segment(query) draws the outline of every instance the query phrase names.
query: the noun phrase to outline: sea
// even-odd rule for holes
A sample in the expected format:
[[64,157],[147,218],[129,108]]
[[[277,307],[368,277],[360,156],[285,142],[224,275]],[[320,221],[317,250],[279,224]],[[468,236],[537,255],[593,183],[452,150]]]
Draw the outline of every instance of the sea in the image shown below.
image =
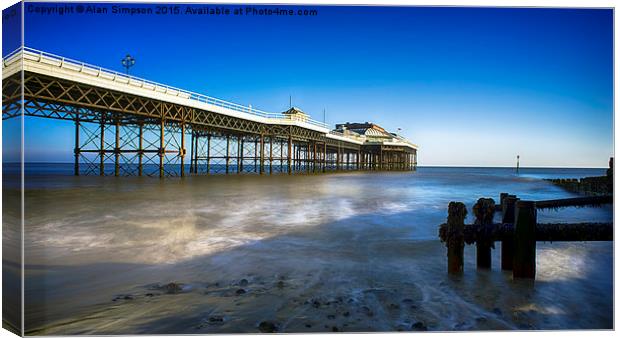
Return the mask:
[[[471,208],[480,197],[499,199],[500,192],[513,194],[524,200],[545,200],[578,196],[549,183],[545,178],[574,178],[605,175],[605,169],[523,168],[517,173],[514,168],[422,167],[410,172],[350,172],[302,175],[215,175],[178,178],[72,176],[72,164],[26,164],[24,249],[25,255],[24,324],[27,335],[185,334],[275,332],[349,332],[613,329],[613,242],[537,242],[536,280],[513,280],[511,272],[499,269],[501,243],[494,244],[492,269],[479,271],[475,265],[475,246],[466,246],[464,272],[461,276],[447,275],[447,249],[438,237],[438,226],[446,221],[448,202],[463,201],[470,211],[466,222],[473,222]],[[613,222],[613,207],[609,205],[600,207],[568,208],[538,212],[538,222]],[[4,192],[20,188],[14,183],[16,167],[4,166]]]

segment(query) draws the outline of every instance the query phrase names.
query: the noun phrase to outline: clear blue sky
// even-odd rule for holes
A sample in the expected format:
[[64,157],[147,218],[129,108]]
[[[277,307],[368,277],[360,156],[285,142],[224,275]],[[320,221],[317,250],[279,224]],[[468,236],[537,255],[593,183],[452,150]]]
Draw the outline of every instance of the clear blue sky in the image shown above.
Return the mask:
[[[28,46],[121,71],[120,59],[128,52],[138,60],[131,74],[270,111],[281,111],[288,108],[290,93],[295,104],[321,121],[323,108],[327,109],[327,123],[373,121],[391,130],[402,127],[402,134],[420,145],[420,165],[513,166],[518,153],[524,166],[605,167],[613,151],[613,14],[611,10],[385,7],[314,7],[319,13],[315,17],[151,15],[39,15],[25,10],[25,41]],[[26,160],[72,160],[73,134],[72,124],[28,119]]]

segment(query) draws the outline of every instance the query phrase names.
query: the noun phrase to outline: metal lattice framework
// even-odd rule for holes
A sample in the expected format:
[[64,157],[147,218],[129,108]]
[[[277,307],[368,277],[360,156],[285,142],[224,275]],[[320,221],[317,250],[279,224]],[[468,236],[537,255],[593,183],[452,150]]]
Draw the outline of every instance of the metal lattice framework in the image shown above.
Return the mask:
[[3,80],[3,120],[23,115],[71,121],[75,124],[75,175],[157,176],[161,177],[223,173],[314,173],[338,170],[410,170],[415,168],[416,156],[414,148],[365,145],[331,138],[319,131],[294,125],[270,124],[135,95],[26,71],[15,74]]

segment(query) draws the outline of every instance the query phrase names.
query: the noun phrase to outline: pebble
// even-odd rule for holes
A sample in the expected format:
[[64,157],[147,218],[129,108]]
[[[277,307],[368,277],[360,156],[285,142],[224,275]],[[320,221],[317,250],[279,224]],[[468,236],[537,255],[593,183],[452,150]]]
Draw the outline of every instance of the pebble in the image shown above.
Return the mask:
[[173,294],[180,293],[182,290],[182,285],[174,282],[171,282],[159,288],[165,291],[165,292],[169,294]]
[[333,320],[337,317],[336,316],[332,314],[331,314],[327,316],[328,319]]
[[212,316],[208,318],[209,323],[222,323],[224,322],[224,318],[220,316]]
[[427,331],[427,327],[423,322],[419,321],[415,323],[411,326],[412,330],[421,331]]
[[274,333],[278,331],[278,325],[272,322],[268,321],[263,321],[258,325],[258,329],[263,333]]
[[247,286],[249,283],[247,279],[241,279],[239,283],[240,286]]
[[239,289],[235,291],[236,295],[241,295],[246,293],[246,290],[244,289]]

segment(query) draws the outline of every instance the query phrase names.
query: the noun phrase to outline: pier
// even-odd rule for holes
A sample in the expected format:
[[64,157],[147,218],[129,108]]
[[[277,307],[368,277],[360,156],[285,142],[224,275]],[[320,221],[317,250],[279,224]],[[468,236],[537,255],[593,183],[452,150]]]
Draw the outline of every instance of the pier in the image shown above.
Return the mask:
[[299,108],[294,107],[279,113],[269,112],[146,80],[34,49],[22,47],[3,58],[3,91],[2,115],[4,120],[29,116],[71,121],[75,126],[74,175],[155,176],[164,177],[193,175],[254,173],[259,174],[292,173],[318,173],[361,170],[386,171],[401,171],[416,170],[418,146],[398,134],[389,132],[374,123],[343,123],[331,129],[324,123],[313,120]]

